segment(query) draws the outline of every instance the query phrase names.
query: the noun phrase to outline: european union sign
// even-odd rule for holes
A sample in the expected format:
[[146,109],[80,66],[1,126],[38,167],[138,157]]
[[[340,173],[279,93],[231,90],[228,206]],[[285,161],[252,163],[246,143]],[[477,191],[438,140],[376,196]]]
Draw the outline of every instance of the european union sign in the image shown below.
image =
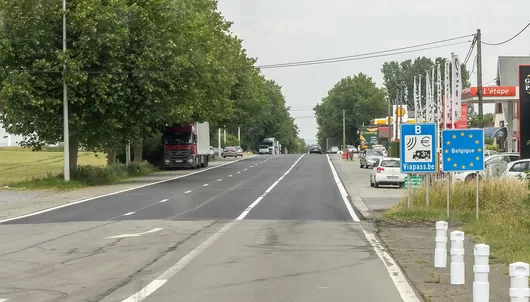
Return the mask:
[[402,173],[437,173],[436,132],[436,125],[433,123],[423,123],[421,124],[401,124],[400,147],[400,155],[401,167],[400,169]]
[[450,172],[475,171],[480,171],[484,170],[484,133],[483,129],[450,129],[442,131],[442,142],[443,172]]

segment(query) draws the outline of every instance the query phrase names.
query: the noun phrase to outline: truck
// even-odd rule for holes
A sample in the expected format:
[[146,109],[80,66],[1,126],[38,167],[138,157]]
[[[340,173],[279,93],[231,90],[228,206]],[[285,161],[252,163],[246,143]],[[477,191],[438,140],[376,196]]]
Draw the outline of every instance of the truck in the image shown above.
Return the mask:
[[262,145],[267,145],[269,148],[269,154],[279,154],[281,149],[281,144],[274,138],[266,138],[262,141]]
[[361,149],[365,149],[370,148],[374,145],[380,144],[379,143],[378,134],[379,130],[378,127],[363,127],[359,129],[359,137],[361,144]]
[[174,124],[165,127],[162,137],[162,141],[164,153],[163,169],[176,168],[188,168],[197,169],[203,167],[207,167],[210,159],[210,128],[208,122],[198,123],[200,122],[192,122],[188,123]]

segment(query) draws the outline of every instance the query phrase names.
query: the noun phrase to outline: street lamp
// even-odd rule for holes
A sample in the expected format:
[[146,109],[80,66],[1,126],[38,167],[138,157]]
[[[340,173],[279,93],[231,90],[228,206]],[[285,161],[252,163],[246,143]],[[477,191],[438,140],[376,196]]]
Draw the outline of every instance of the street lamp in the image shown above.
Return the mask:
[[[63,132],[63,141],[64,173],[64,180],[69,182],[70,178],[69,143],[69,130],[68,109],[67,88],[66,77],[66,65],[67,64],[63,63]],[[66,58],[67,41],[66,43],[66,0],[62,0],[63,8],[63,54]]]

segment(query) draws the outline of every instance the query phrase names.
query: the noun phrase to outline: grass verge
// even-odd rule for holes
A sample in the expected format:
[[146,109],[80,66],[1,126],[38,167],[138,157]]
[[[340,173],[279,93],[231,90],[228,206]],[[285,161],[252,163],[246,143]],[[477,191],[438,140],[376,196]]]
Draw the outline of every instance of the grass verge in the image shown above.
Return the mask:
[[495,262],[508,264],[516,261],[530,262],[530,193],[527,182],[514,179],[485,179],[480,182],[480,194],[479,219],[475,219],[476,182],[456,183],[450,197],[450,219],[446,215],[446,182],[435,183],[431,188],[430,198],[431,204],[427,206],[425,200],[426,192],[424,188],[413,191],[411,200],[412,206],[410,211],[407,207],[407,200],[403,200],[396,206],[384,213],[383,218],[402,221],[433,221],[442,220],[462,224],[460,228],[469,235],[473,236],[476,240],[489,245],[492,257]]
[[97,166],[89,165],[83,166],[81,165],[71,173],[71,181],[67,182],[63,181],[64,174],[60,173],[56,174],[50,173],[44,177],[34,177],[31,179],[10,184],[10,188],[25,189],[49,189],[62,191],[67,190],[71,190],[89,186],[106,185],[116,183],[127,178],[146,175],[157,169],[148,163],[139,163],[133,162],[127,166],[123,164],[116,164],[108,166]]

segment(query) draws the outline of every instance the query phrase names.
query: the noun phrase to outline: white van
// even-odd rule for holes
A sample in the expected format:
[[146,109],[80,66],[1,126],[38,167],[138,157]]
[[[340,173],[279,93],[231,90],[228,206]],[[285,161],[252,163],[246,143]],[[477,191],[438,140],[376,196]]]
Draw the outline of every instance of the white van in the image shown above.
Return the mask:
[[269,146],[267,145],[260,145],[259,148],[259,154],[269,154],[270,152]]

